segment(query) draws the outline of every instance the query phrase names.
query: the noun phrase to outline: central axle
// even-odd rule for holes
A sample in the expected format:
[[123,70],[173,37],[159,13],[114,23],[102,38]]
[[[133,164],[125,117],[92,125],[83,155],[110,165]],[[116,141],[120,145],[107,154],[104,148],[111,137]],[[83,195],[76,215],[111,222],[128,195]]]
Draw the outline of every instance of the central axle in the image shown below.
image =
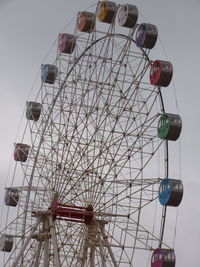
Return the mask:
[[53,213],[53,218],[57,220],[61,220],[74,222],[79,223],[84,223],[87,225],[91,225],[93,221],[94,216],[93,213],[93,209],[92,205],[89,205],[86,207],[71,205],[61,204],[54,200],[51,205],[51,209]]

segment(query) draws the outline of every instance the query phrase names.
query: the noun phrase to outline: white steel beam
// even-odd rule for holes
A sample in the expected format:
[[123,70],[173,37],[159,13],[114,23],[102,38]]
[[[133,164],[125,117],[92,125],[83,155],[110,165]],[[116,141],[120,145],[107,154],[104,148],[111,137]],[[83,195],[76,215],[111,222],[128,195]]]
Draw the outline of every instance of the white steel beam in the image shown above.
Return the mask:
[[26,248],[32,237],[32,236],[36,230],[41,221],[41,218],[38,218],[37,221],[34,226],[33,226],[31,231],[29,235],[23,244],[23,246],[22,246],[20,251],[16,257],[12,265],[12,267],[16,267],[20,258],[21,258]]

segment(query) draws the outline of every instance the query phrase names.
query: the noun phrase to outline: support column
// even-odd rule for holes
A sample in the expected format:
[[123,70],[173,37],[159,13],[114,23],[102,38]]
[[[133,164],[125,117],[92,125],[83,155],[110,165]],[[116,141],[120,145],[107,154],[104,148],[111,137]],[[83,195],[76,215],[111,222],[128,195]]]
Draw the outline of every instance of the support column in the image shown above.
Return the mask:
[[49,216],[50,232],[52,240],[54,255],[54,257],[55,263],[54,263],[56,267],[61,267],[60,259],[59,255],[58,246],[56,238],[56,234],[55,227],[52,217],[53,216]]
[[118,267],[117,263],[112,250],[110,245],[107,239],[108,239],[106,234],[102,226],[101,231],[102,235],[104,239],[104,243],[105,242],[108,249],[108,251],[112,260],[113,264],[114,267]]
[[95,246],[93,246],[95,245],[91,246],[90,255],[90,267],[94,267],[95,265]]
[[38,267],[39,265],[39,260],[42,246],[42,241],[39,241],[38,243],[38,247],[36,253],[34,267]]
[[106,263],[104,254],[102,245],[100,245],[99,244],[100,254],[102,261],[102,267],[106,267]]
[[82,267],[84,267],[85,263],[87,259],[87,255],[88,251],[89,243],[88,237],[85,237],[83,251],[83,255],[81,261],[82,259],[81,266]]
[[43,267],[49,267],[49,240],[45,240],[44,243],[44,256],[43,259],[44,257],[44,262]]
[[[43,267],[49,267],[49,253],[50,255],[49,246],[49,238],[46,238],[44,241],[44,255],[43,260],[44,258]],[[48,217],[45,217],[45,219],[43,223],[43,230],[45,234],[49,234],[50,228]]]

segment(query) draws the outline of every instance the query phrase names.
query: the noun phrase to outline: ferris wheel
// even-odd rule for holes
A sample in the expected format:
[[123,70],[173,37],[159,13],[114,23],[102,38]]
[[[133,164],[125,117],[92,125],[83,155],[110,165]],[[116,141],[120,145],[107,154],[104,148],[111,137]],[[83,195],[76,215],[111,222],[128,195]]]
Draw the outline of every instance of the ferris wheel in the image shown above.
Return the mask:
[[80,11],[77,16],[74,33],[60,33],[58,39],[58,52],[54,63],[41,65],[41,87],[36,99],[26,103],[26,114],[27,126],[22,140],[15,144],[14,157],[15,165],[13,184],[6,188],[5,203],[8,210],[5,227],[1,232],[0,248],[4,266],[34,266],[79,267],[142,266],[149,261],[149,266],[154,267],[175,266],[175,255],[173,247],[165,242],[164,233],[168,206],[176,207],[181,203],[183,192],[183,183],[169,172],[168,159],[168,141],[176,141],[180,136],[182,124],[180,115],[165,112],[162,88],[170,84],[173,73],[172,63],[160,59],[152,60],[149,54],[156,44],[158,32],[156,25],[146,23],[138,24],[138,10],[136,6],[128,4],[120,5],[110,1],[99,2],[95,11]]

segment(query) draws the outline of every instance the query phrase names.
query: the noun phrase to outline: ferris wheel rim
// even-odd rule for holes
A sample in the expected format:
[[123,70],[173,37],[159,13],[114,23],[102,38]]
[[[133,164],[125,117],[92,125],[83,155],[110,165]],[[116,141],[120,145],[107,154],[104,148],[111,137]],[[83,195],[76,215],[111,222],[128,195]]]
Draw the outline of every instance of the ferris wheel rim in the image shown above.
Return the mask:
[[[77,59],[67,74],[65,79],[61,85],[57,94],[54,98],[52,102],[48,117],[45,123],[45,128],[44,126],[43,132],[41,136],[41,141],[38,147],[38,151],[36,153],[35,161],[34,163],[33,172],[31,175],[30,179],[31,181],[34,175],[35,165],[35,164],[37,161],[38,156],[40,148],[42,144],[42,139],[46,129],[48,121],[49,121],[51,113],[52,113],[54,106],[67,80],[67,79],[74,68],[79,61],[90,48],[100,41],[107,38],[120,36],[121,37],[126,38],[128,37],[131,42],[135,43],[135,40],[131,37],[123,34],[113,33],[115,34],[110,34],[110,36],[104,36],[96,40],[85,49]],[[164,103],[161,90],[159,90],[159,93],[161,101],[162,109],[164,113]],[[147,54],[143,48],[140,48],[140,49],[145,56],[148,61],[151,62]],[[26,206],[27,206],[29,201],[29,197],[28,196],[28,201]],[[31,188],[31,183],[33,182],[30,182],[30,186]],[[168,162],[168,159],[167,160]]]

